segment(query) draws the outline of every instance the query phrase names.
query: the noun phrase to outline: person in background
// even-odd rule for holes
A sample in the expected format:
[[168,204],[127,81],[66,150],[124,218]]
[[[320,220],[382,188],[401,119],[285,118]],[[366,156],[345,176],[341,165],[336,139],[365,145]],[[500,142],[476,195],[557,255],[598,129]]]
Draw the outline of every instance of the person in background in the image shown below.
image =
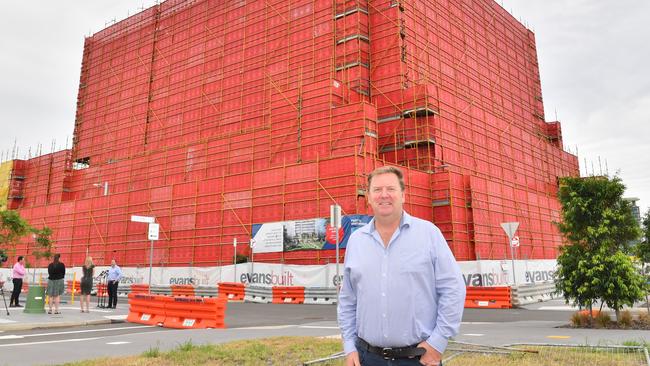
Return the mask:
[[10,300],[10,307],[22,307],[19,303],[19,297],[22,289],[23,281],[26,271],[24,265],[24,256],[17,256],[17,262],[13,265],[12,275],[13,289],[12,294]]
[[53,258],[53,262],[48,265],[48,281],[47,294],[49,297],[49,307],[48,314],[52,314],[52,309],[54,305],[54,314],[60,314],[59,310],[60,298],[65,289],[64,279],[66,270],[65,265],[60,260],[60,254],[56,253]]
[[[89,255],[86,259],[82,269],[83,274],[80,282],[81,286],[81,295],[80,302],[81,312],[89,313],[90,294],[92,290],[94,273],[94,265],[92,259]],[[85,311],[84,308],[84,303],[85,305]]]
[[116,309],[117,299],[117,293],[119,282],[122,276],[122,272],[119,266],[117,266],[116,261],[112,259],[111,266],[108,271],[107,282],[108,293],[109,297],[108,302],[108,308]]
[[368,177],[368,201],[374,212],[374,219],[351,234],[346,249],[343,280],[339,296],[338,315],[347,366],[372,366],[441,365],[441,357],[447,346],[448,339],[458,333],[464,308],[465,286],[459,266],[441,232],[433,223],[411,216],[402,209],[405,199],[405,185],[402,172],[398,168],[387,166],[376,169]]

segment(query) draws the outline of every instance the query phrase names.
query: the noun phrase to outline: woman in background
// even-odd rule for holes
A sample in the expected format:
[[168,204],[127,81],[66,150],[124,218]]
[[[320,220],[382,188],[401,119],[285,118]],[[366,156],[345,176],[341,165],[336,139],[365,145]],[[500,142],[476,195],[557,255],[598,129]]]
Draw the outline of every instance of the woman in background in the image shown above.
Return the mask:
[[[80,300],[81,312],[89,313],[90,294],[92,290],[94,273],[94,265],[92,259],[92,257],[88,256],[82,268],[83,275],[81,279],[81,296]],[[85,311],[84,308],[84,302],[85,304]]]
[[48,265],[48,282],[47,293],[50,298],[49,303],[49,309],[48,314],[52,314],[52,308],[54,304],[54,314],[60,314],[59,309],[60,297],[65,289],[64,279],[66,270],[64,264],[60,260],[60,254],[56,253],[53,258],[53,262]]

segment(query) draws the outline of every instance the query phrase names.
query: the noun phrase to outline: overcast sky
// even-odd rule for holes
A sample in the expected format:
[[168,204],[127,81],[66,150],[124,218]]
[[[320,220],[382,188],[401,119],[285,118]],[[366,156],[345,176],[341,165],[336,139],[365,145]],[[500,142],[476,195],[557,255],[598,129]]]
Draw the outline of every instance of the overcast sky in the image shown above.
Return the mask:
[[[562,124],[565,145],[571,152],[578,152],[582,174],[605,173],[606,167],[611,175],[618,172],[628,188],[625,196],[638,197],[643,211],[650,205],[650,29],[650,1],[644,0],[498,0],[505,8],[536,33],[543,94],[547,120],[554,120],[556,115]],[[4,3],[0,18],[0,158],[11,152],[16,139],[21,159],[31,150],[32,157],[40,143],[44,153],[50,152],[52,141],[56,141],[56,150],[70,145],[73,128],[84,37],[102,29],[113,19],[120,20],[156,2],[116,0],[107,1],[67,0],[55,2],[50,1],[34,2],[14,1]]]

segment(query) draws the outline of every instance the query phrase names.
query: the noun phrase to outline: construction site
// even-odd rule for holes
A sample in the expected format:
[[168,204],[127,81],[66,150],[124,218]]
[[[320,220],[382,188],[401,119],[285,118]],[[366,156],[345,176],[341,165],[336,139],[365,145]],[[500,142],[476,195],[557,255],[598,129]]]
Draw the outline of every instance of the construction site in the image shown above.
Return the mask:
[[[67,265],[80,266],[88,254],[101,266],[114,260],[126,267],[156,266],[222,266],[232,264],[236,254],[254,258],[255,262],[312,265],[335,264],[335,249],[320,245],[316,234],[307,249],[252,253],[250,242],[260,225],[292,221],[298,234],[303,220],[329,220],[330,205],[339,204],[345,217],[373,215],[366,202],[367,174],[383,164],[402,167],[406,182],[406,212],[437,224],[458,261],[511,259],[509,240],[499,224],[519,221],[516,259],[533,260],[556,259],[563,240],[554,222],[559,221],[558,177],[580,175],[576,156],[564,150],[560,121],[546,121],[534,34],[493,0],[269,0],[259,1],[167,0],[85,38],[81,70],[72,148],[27,159],[10,159],[0,164],[0,209],[14,209],[34,227],[50,226],[55,250]],[[146,225],[131,221],[131,215],[154,217],[161,230],[151,252]],[[35,266],[47,264],[33,257],[34,238],[27,237],[15,248]]]

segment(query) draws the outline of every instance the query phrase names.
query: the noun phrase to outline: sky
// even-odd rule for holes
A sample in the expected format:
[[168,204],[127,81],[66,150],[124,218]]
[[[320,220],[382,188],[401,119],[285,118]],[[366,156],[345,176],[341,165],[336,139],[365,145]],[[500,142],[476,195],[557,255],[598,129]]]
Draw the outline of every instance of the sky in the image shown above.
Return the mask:
[[[647,24],[650,12],[650,1],[644,0],[498,0],[503,7],[535,32],[546,118],[561,120],[565,149],[578,154],[582,175],[607,173],[619,175],[627,187],[626,196],[638,198],[643,213],[650,207],[650,122],[650,30]],[[0,126],[0,160],[6,160],[17,145],[19,158],[51,152],[54,140],[54,151],[71,146],[84,37],[156,3],[152,1],[114,0],[109,1],[67,0],[58,2],[42,1],[36,6],[34,2],[15,1],[4,4],[0,19]]]

